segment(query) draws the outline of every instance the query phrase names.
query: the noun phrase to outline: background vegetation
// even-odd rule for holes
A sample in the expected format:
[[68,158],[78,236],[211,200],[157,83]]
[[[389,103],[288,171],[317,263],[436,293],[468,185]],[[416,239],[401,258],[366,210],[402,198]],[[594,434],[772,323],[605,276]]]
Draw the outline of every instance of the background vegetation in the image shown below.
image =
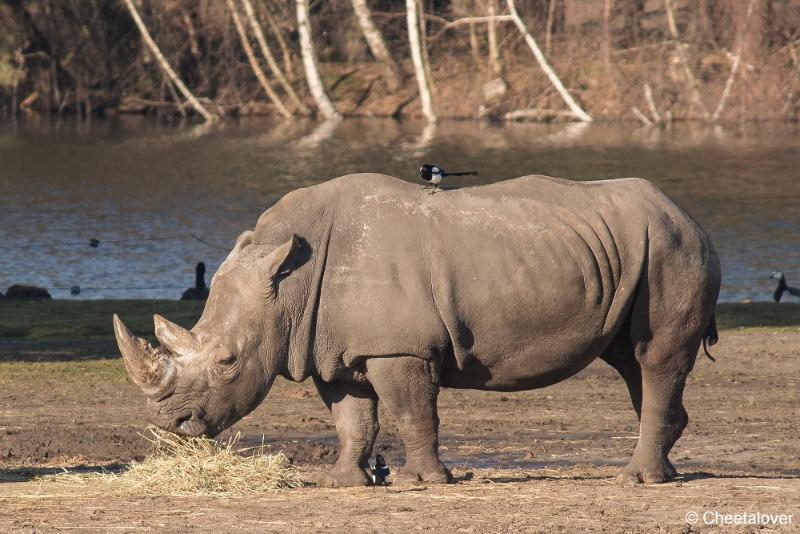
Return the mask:
[[[574,99],[595,118],[632,119],[655,123],[681,119],[720,120],[765,119],[796,120],[800,101],[797,90],[800,68],[800,0],[517,0],[516,6],[526,26]],[[148,49],[123,0],[0,0],[0,111],[4,113],[147,113],[171,115],[191,112]],[[520,32],[505,16],[508,12],[504,0],[421,0],[423,37],[437,116],[557,119],[566,108],[530,52]],[[234,23],[231,5],[244,21],[243,4],[216,0],[138,0],[133,2],[153,38],[178,76],[209,110],[218,115],[277,114],[279,110],[258,80]],[[354,14],[352,0],[316,0],[309,3],[313,38],[323,82],[338,111],[344,114],[398,116],[422,113],[410,55],[405,0],[369,0],[371,15],[399,72],[400,84],[393,83],[384,66],[375,60]],[[277,65],[301,100],[298,105],[261,57],[254,33],[246,27],[248,39],[272,89],[292,115],[316,109],[308,91],[301,60],[295,0],[252,0],[255,16]],[[478,17],[501,16],[492,24]]]

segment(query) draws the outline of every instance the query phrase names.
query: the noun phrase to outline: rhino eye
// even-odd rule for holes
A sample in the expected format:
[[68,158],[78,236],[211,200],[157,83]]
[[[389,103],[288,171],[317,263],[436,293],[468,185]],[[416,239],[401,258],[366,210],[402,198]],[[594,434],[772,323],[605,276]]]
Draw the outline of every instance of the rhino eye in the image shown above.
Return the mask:
[[236,355],[231,354],[226,356],[219,359],[218,363],[222,365],[230,365],[236,362],[237,358]]

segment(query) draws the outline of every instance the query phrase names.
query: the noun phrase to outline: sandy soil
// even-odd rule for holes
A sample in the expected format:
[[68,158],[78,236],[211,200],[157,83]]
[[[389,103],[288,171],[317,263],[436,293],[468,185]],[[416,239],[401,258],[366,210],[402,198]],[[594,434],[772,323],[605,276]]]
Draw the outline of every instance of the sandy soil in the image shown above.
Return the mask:
[[[67,488],[35,479],[64,467],[107,468],[146,453],[147,443],[137,434],[144,426],[143,397],[126,379],[119,360],[13,363],[0,356],[0,447],[0,531],[77,530],[317,531],[324,530],[359,532],[436,529],[451,532],[521,531],[685,531],[715,528],[703,525],[703,512],[794,514],[793,524],[766,528],[800,531],[800,375],[798,371],[800,333],[797,329],[763,330],[725,331],[714,351],[719,361],[699,360],[686,389],[686,404],[692,421],[671,456],[682,475],[678,481],[664,485],[623,487],[612,480],[619,466],[626,464],[636,440],[637,424],[622,381],[600,361],[574,378],[547,389],[515,394],[444,390],[440,400],[442,457],[458,478],[457,484],[379,488],[286,490],[242,499],[203,497],[159,498],[109,496],[92,487]],[[243,432],[246,442],[260,443],[263,435],[273,449],[287,452],[310,482],[336,458],[336,438],[326,410],[311,385],[280,381],[260,408],[230,430]],[[402,446],[392,422],[383,416],[378,448],[393,467],[402,462]],[[722,531],[751,532],[760,527],[727,525]],[[685,520],[687,512],[700,513],[699,523],[691,527]]]

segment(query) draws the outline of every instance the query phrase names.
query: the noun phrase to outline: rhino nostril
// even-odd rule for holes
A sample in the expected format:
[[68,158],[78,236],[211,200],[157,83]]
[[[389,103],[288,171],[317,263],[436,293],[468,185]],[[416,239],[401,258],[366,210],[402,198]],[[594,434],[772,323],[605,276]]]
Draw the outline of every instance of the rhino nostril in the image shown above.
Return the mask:
[[200,436],[205,434],[207,430],[207,426],[206,423],[193,415],[190,415],[178,418],[175,422],[175,428],[177,433],[189,436]]
[[174,428],[180,428],[182,424],[187,422],[191,420],[193,416],[192,414],[188,414],[177,418],[174,423]]

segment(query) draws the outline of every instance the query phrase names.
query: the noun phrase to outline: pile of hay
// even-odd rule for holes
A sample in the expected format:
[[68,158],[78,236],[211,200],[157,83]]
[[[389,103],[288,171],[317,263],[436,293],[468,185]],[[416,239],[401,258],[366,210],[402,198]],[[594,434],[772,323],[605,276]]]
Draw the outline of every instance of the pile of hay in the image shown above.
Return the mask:
[[240,433],[224,443],[205,438],[184,437],[150,426],[143,437],[152,443],[153,447],[149,455],[141,462],[133,462],[122,472],[80,473],[68,472],[47,476],[42,479],[61,484],[104,484],[108,491],[130,494],[159,496],[174,495],[236,495],[257,494],[281,488],[296,488],[304,485],[295,468],[283,453],[267,454],[264,445],[247,449],[239,449]]

